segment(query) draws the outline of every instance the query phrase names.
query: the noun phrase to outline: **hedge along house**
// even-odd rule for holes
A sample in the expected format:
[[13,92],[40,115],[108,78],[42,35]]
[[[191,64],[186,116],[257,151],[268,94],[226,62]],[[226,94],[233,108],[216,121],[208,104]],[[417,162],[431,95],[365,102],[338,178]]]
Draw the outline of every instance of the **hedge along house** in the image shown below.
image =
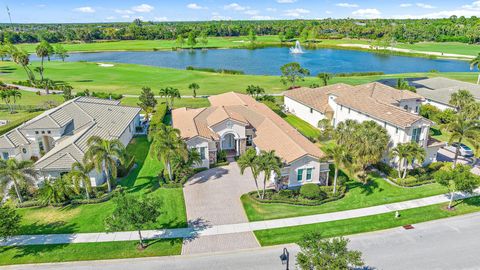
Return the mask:
[[[318,122],[323,119],[329,119],[334,127],[345,120],[354,120],[359,122],[368,121],[373,121],[386,129],[391,139],[389,148],[394,147],[398,144],[413,141],[422,146],[426,152],[426,158],[423,165],[436,161],[437,153],[444,144],[429,137],[429,131],[433,122],[418,115],[420,106],[425,99],[421,96],[408,90],[398,90],[380,83],[371,83],[357,86],[352,86],[345,84],[338,84],[317,88],[300,88],[285,92],[285,109],[318,128]],[[382,161],[396,165],[397,160],[390,160],[386,154]]]
[[238,93],[230,92],[224,94],[208,97],[212,107],[195,109],[181,108],[173,110],[172,115],[173,127],[179,129],[182,137],[186,141],[188,148],[195,148],[199,151],[202,161],[198,166],[208,168],[216,162],[219,151],[226,150],[230,156],[238,156],[242,154],[249,148],[255,148],[257,152],[275,150],[276,155],[282,159],[283,167],[280,176],[272,175],[271,181],[278,186],[294,187],[307,183],[325,183],[329,175],[329,168],[328,163],[319,161],[326,156],[318,147],[303,136],[279,116],[265,105],[256,101],[252,97]]
[[[81,162],[88,147],[87,140],[93,136],[98,136],[107,140],[118,139],[126,146],[130,141],[136,132],[136,127],[140,125],[140,108],[123,106],[119,105],[120,101],[83,97],[79,97],[66,102],[59,106],[43,113],[0,137],[0,150],[2,159],[34,160],[36,169],[40,172],[40,180],[59,177],[63,174],[70,171],[74,162]],[[93,187],[101,184],[106,180],[104,175],[93,170],[90,174]]]

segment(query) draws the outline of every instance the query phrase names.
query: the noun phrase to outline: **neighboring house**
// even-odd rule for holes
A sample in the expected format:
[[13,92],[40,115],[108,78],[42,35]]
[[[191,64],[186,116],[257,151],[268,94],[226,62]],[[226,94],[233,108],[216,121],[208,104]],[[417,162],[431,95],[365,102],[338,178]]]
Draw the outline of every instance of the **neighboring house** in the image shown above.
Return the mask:
[[[420,105],[423,101],[423,97],[413,92],[405,90],[398,90],[380,83],[371,83],[357,86],[352,86],[345,84],[338,84],[317,88],[300,88],[285,92],[285,110],[301,118],[317,128],[319,121],[327,117],[335,128],[339,123],[349,119],[360,122],[372,120],[386,129],[391,139],[389,147],[393,147],[400,143],[404,143],[412,141],[419,143],[426,151],[427,155],[424,165],[436,161],[437,152],[444,144],[430,138],[429,130],[433,123],[429,120],[418,115]],[[396,163],[389,160],[387,154],[382,161]]]
[[[2,159],[15,158],[19,160],[36,160],[35,167],[40,173],[40,180],[59,177],[63,174],[70,171],[73,163],[77,161],[81,162],[88,147],[87,142],[90,137],[98,136],[104,139],[118,139],[126,146],[130,141],[140,123],[140,108],[121,106],[119,101],[84,97],[79,97],[66,102],[55,108],[46,111],[0,137],[0,151]],[[90,175],[93,186],[102,184],[105,180],[103,175],[94,170]]]
[[[423,104],[430,104],[441,110],[450,109],[456,109],[449,103],[452,94],[457,92],[460,90],[467,90],[472,93],[476,100],[480,102],[480,85],[456,80],[443,77],[436,77],[434,78],[410,78],[406,79],[410,85],[415,87],[418,94],[424,97]],[[391,86],[395,85],[397,82],[393,79],[388,79],[380,81]]]
[[238,156],[244,153],[246,149],[252,147],[259,151],[263,150],[267,151],[274,150],[277,156],[281,158],[283,165],[281,176],[272,176],[271,181],[281,186],[297,186],[307,183],[324,183],[328,179],[329,171],[328,163],[318,161],[326,156],[318,147],[303,136],[279,116],[265,105],[256,101],[252,97],[238,93],[231,92],[209,97],[211,107],[195,109],[181,108],[173,110],[172,115],[173,127],[179,129],[189,148],[195,148],[199,151],[202,161],[199,166],[208,168],[217,161],[217,155],[219,151],[226,150],[229,156]]

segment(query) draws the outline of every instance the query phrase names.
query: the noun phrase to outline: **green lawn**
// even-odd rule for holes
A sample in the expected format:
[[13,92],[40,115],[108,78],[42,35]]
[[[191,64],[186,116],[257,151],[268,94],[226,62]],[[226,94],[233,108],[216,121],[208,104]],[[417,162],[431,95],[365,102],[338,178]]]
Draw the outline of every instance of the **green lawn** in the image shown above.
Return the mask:
[[254,221],[275,219],[326,213],[385,204],[409,200],[436,195],[448,192],[445,188],[435,183],[414,188],[403,188],[394,186],[388,183],[381,178],[377,177],[372,177],[370,182],[366,185],[355,181],[351,181],[347,183],[348,191],[344,198],[317,206],[298,206],[286,204],[274,203],[260,203],[250,199],[247,195],[243,195],[241,198],[245,211],[250,221]]
[[460,215],[480,211],[480,197],[476,197],[467,199],[455,206],[455,211],[444,210],[447,204],[440,204],[416,208],[400,211],[401,217],[395,218],[394,212],[377,215],[314,224],[281,228],[277,229],[261,230],[254,232],[258,240],[262,246],[271,245],[276,245],[297,242],[302,239],[303,235],[310,232],[320,232],[323,237],[331,237],[348,235],[386,229],[411,224]]
[[182,239],[167,239],[165,240],[153,240],[149,241],[150,246],[143,251],[137,250],[138,241],[110,242],[96,243],[63,244],[41,245],[20,246],[10,247],[0,247],[0,265],[25,264],[56,262],[95,260],[116,259],[121,259],[141,257],[181,255]]
[[320,136],[320,132],[321,132],[319,129],[314,127],[307,122],[292,114],[286,114],[286,116],[282,118],[285,120],[307,138],[317,138]]
[[[125,179],[121,180],[120,184],[127,188],[128,192],[139,195],[144,194],[151,194],[159,198],[163,203],[163,214],[155,225],[146,229],[172,228],[179,227],[186,227],[186,213],[182,189],[178,188],[166,189],[162,188],[158,188],[157,180],[157,176],[163,165],[148,154],[150,145],[145,137],[137,137],[127,146],[127,151],[135,156],[138,167],[128,175]],[[19,234],[36,234],[86,232],[100,232],[105,231],[104,224],[104,219],[113,211],[114,205],[112,201],[98,204],[74,206],[69,206],[61,208],[55,208],[51,207],[18,209],[18,213],[22,214],[22,226]]]
[[452,54],[459,54],[476,56],[480,51],[480,45],[469,44],[456,42],[444,42],[440,43],[436,42],[421,42],[419,43],[411,44],[407,44],[401,43],[396,45],[396,47],[401,48],[415,50],[419,51],[423,51],[440,52]]
[[[96,63],[82,62],[65,62],[53,61],[46,63],[45,73],[47,77],[53,80],[69,82],[78,92],[87,89],[94,91],[103,91],[124,94],[140,94],[142,86],[151,86],[156,94],[162,87],[171,86],[179,89],[182,95],[191,95],[188,85],[193,82],[199,83],[200,87],[198,95],[210,95],[233,91],[244,92],[248,85],[258,85],[262,87],[269,93],[282,93],[287,87],[281,83],[279,76],[241,75],[234,75],[182,70],[130,64],[116,64],[112,67],[100,67]],[[477,73],[471,72],[461,73],[416,73],[370,76],[336,77],[329,83],[336,83],[340,82],[352,84],[360,84],[388,78],[420,77],[441,76],[472,82],[476,81]],[[0,70],[9,69],[2,74],[3,81],[9,82],[27,79],[24,71],[18,66],[10,62],[0,62]],[[315,77],[309,77],[304,81],[298,85],[307,86],[320,81]],[[39,63],[33,63],[34,67]]]

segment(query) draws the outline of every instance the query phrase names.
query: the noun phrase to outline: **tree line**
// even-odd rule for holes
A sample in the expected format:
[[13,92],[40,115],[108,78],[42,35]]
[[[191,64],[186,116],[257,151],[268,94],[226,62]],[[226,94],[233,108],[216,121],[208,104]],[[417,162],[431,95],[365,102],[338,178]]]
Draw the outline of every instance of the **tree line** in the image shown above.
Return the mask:
[[328,39],[349,38],[380,39],[384,38],[402,42],[437,41],[437,42],[456,41],[467,43],[480,43],[480,19],[475,16],[469,18],[452,16],[450,18],[436,19],[350,19],[294,20],[248,21],[215,21],[193,22],[153,22],[137,19],[130,23],[100,23],[78,24],[0,24],[0,40],[12,43],[34,43],[44,40],[51,43],[80,41],[89,42],[96,40],[174,40],[180,37],[192,39],[194,35],[205,42],[207,36],[216,37],[249,36],[252,32],[261,35],[278,35],[281,42],[292,39],[312,40],[323,38]]

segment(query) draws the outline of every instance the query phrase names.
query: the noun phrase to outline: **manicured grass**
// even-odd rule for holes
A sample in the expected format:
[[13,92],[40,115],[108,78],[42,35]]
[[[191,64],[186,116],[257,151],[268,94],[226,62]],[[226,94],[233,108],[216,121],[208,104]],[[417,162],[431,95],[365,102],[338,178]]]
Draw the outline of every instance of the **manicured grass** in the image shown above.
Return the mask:
[[247,195],[243,195],[241,198],[245,211],[250,221],[266,220],[291,217],[333,212],[351,209],[355,209],[384,204],[409,200],[436,195],[448,192],[445,188],[435,183],[414,188],[403,188],[394,186],[388,183],[381,178],[372,176],[370,182],[364,186],[361,182],[351,181],[347,183],[348,191],[344,198],[317,206],[299,206],[276,203],[260,203],[250,199]]
[[395,46],[401,48],[415,50],[420,51],[441,52],[451,54],[457,54],[477,56],[480,51],[480,45],[469,44],[456,42],[444,42],[440,43],[436,42],[419,42],[421,43],[409,44],[401,43]]
[[[91,91],[102,91],[123,94],[140,94],[142,86],[150,86],[157,95],[161,87],[171,86],[179,89],[182,95],[191,95],[188,85],[194,81],[201,86],[197,96],[212,95],[232,91],[244,92],[248,85],[258,85],[264,88],[267,93],[282,93],[287,87],[281,83],[279,76],[239,75],[234,75],[172,69],[130,64],[119,64],[115,63],[113,67],[100,67],[96,63],[82,62],[65,62],[54,61],[46,63],[45,69],[47,77],[53,80],[69,82],[78,92],[87,89]],[[462,73],[414,73],[368,76],[338,77],[333,78],[330,83],[336,83],[341,82],[351,84],[360,84],[388,78],[423,77],[442,76],[471,82],[475,82],[478,74],[473,72],[464,72]],[[10,62],[0,62],[0,69],[8,67],[9,72],[2,75],[3,81],[9,82],[27,79],[24,71],[18,66]],[[307,86],[320,81],[315,77],[309,77],[298,85]],[[33,67],[39,64],[33,63]]]
[[46,245],[15,246],[9,247],[0,247],[0,265],[24,264],[31,263],[63,262],[72,261],[98,260],[111,259],[120,259],[142,257],[162,256],[181,255],[182,239],[167,239],[165,240],[153,240],[149,241],[150,246],[143,250],[137,250],[138,241],[107,242],[101,243],[58,244]]
[[296,116],[292,114],[286,114],[286,116],[282,118],[285,120],[307,138],[318,138],[320,135],[320,130],[314,127],[305,121]]
[[395,218],[394,212],[377,215],[328,222],[275,229],[255,231],[255,235],[262,246],[283,244],[297,242],[302,239],[303,235],[312,232],[320,232],[323,237],[331,237],[340,236],[386,229],[411,224],[460,215],[480,211],[480,197],[466,199],[456,205],[454,211],[445,210],[446,204],[440,204],[416,208],[400,211],[401,217]]
[[[186,212],[182,189],[178,188],[166,189],[162,188],[158,188],[157,176],[163,165],[149,154],[150,145],[145,137],[137,137],[128,145],[127,150],[130,154],[135,155],[137,166],[126,178],[120,181],[120,185],[124,186],[128,192],[138,195],[147,194],[154,196],[161,200],[163,213],[154,226],[144,229],[173,228],[186,226]],[[88,205],[72,206],[57,208],[50,207],[17,209],[22,216],[22,226],[19,234],[38,234],[61,233],[86,232],[100,232],[105,231],[104,220],[114,210],[114,205],[112,201],[108,201],[103,203]]]

